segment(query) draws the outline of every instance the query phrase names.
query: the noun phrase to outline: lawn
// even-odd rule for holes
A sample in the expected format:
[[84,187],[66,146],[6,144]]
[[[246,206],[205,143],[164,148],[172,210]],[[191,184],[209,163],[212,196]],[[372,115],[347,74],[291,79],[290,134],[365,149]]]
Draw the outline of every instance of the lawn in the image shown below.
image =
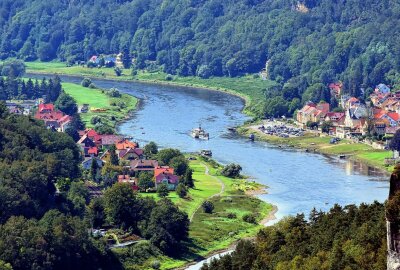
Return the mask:
[[263,80],[257,77],[256,78],[251,75],[233,78],[227,77],[214,77],[207,79],[192,76],[186,77],[173,76],[171,80],[166,80],[167,74],[162,72],[155,72],[139,71],[136,76],[131,76],[131,71],[128,69],[122,69],[123,75],[118,77],[112,68],[90,68],[78,66],[67,67],[65,63],[55,62],[26,62],[28,73],[52,73],[100,78],[118,80],[131,80],[155,83],[169,84],[194,87],[205,88],[228,92],[240,96],[246,100],[246,105],[245,112],[252,115],[261,110],[263,105],[261,100],[264,100],[264,89],[268,86],[275,83],[273,81]]
[[[156,260],[161,261],[161,269],[173,269],[184,265],[194,260],[202,258],[215,251],[225,249],[238,240],[242,238],[255,236],[259,229],[264,226],[257,224],[247,223],[242,219],[245,214],[254,214],[258,222],[267,216],[272,209],[272,205],[266,203],[255,197],[245,195],[243,191],[238,190],[238,188],[251,189],[263,188],[260,184],[249,183],[244,179],[233,179],[222,176],[218,173],[221,166],[213,161],[197,157],[197,160],[190,160],[190,166],[194,171],[193,177],[195,184],[195,188],[190,190],[189,195],[190,199],[183,199],[178,197],[175,192],[171,192],[168,197],[190,216],[194,214],[189,230],[189,240],[186,244],[187,252],[182,252],[178,258],[170,258],[163,256],[148,259],[145,264],[149,266],[151,261]],[[207,199],[213,202],[215,208],[212,214],[205,214],[202,209],[198,207]],[[221,196],[216,196],[210,199],[211,196],[217,194],[221,191],[221,184],[218,180],[222,181],[225,186],[225,190]],[[151,196],[158,200],[157,194],[141,194],[145,196]],[[228,218],[228,213],[235,214],[236,218]],[[206,167],[208,167],[210,175],[206,174]]]
[[[104,109],[107,111],[101,112],[95,112],[81,113],[81,117],[83,121],[86,125],[86,127],[94,127],[90,122],[91,118],[96,115],[104,118],[107,123],[113,127],[115,127],[117,122],[121,121],[128,116],[129,112],[135,109],[138,100],[134,97],[126,94],[122,94],[122,96],[118,98],[114,98],[107,95],[103,90],[86,88],[76,84],[70,83],[62,83],[64,91],[75,99],[78,105],[80,106],[83,104],[89,104],[91,109]],[[122,103],[125,105],[123,107],[117,105]]]

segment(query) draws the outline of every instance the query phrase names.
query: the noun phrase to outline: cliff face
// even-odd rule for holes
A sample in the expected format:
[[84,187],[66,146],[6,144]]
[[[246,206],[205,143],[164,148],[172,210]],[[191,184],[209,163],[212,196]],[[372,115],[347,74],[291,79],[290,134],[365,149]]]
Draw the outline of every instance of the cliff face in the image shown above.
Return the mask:
[[386,210],[387,228],[387,241],[388,245],[387,266],[387,270],[400,270],[400,217],[394,217],[392,213],[399,213],[393,210],[393,204],[398,204],[395,197],[396,193],[400,192],[400,165],[397,165],[394,171],[391,176],[390,180],[390,184],[389,199]]

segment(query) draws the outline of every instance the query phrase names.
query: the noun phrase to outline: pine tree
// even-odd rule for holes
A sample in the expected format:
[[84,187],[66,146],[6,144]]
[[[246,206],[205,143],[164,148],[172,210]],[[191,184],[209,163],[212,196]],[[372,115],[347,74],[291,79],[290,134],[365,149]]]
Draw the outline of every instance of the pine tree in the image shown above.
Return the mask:
[[112,145],[109,150],[110,154],[110,163],[113,165],[119,165],[119,161],[118,156],[116,153],[116,149],[115,145]]
[[34,90],[34,86],[33,81],[29,78],[26,84],[26,92],[28,97],[30,98],[34,98],[35,96]]
[[125,69],[129,69],[131,66],[131,60],[132,62],[131,57],[129,51],[129,49],[127,45],[126,44],[123,48],[122,55],[122,59],[123,65]]

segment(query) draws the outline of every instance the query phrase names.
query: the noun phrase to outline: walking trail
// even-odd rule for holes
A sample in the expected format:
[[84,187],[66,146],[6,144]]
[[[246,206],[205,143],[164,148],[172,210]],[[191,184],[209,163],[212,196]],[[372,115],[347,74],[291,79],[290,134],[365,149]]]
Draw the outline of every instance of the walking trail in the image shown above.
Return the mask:
[[203,202],[213,198],[216,197],[221,196],[225,191],[225,184],[219,178],[214,176],[209,173],[209,168],[205,163],[201,163],[205,168],[205,174],[214,179],[218,181],[221,186],[221,188],[220,192],[217,193],[212,195],[204,200],[203,200],[201,204],[200,203],[190,217],[190,221],[191,223],[196,213],[200,208],[201,207]]

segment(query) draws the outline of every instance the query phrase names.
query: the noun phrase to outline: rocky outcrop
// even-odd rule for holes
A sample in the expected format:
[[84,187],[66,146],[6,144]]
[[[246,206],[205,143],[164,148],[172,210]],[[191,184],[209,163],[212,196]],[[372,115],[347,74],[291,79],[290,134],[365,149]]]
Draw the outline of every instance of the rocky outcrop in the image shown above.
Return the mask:
[[[388,246],[387,265],[387,270],[400,270],[400,225],[399,223],[400,217],[395,218],[386,211],[387,227],[387,242]],[[391,176],[390,181],[389,202],[394,199],[395,194],[400,191],[400,165],[397,165],[394,171]]]

